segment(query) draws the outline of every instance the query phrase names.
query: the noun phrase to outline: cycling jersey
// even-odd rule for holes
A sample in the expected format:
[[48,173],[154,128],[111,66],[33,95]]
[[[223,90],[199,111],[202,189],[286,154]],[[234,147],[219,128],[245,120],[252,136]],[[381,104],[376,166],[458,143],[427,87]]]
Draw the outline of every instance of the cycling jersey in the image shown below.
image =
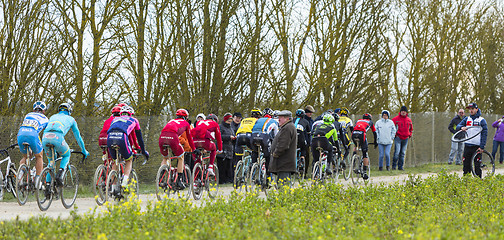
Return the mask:
[[249,117],[251,118],[246,118],[242,120],[239,126],[237,132],[236,130],[236,135],[240,134],[241,133],[251,133],[256,121],[259,119],[255,118]]
[[375,127],[372,121],[367,119],[361,119],[357,121],[355,126],[354,128],[354,132],[359,131],[363,132],[364,134],[370,129],[373,131],[371,132],[376,132],[376,131]]
[[20,151],[24,154],[27,154],[28,149],[23,148],[23,143],[28,143],[31,149],[34,154],[39,154],[42,150],[42,144],[40,139],[39,134],[48,124],[48,119],[44,114],[35,112],[31,112],[26,115],[20,128],[18,132],[17,138]]
[[210,120],[201,120],[197,122],[196,126],[191,132],[193,138],[196,139],[205,139],[216,140],[219,151],[222,151],[222,141],[221,137],[220,128],[217,122],[214,121],[209,119]]
[[372,130],[374,137],[375,145],[376,143],[376,129],[372,121],[368,119],[361,119],[356,122],[353,133],[352,134],[352,138],[357,147],[357,141],[359,141],[363,155],[363,158],[367,158],[368,142],[367,144],[366,132],[370,129]]
[[343,125],[341,126],[347,130],[347,132],[348,132],[352,131],[353,123],[351,119],[349,117],[345,116],[340,116],[338,122],[339,122]]
[[106,145],[107,137],[108,136],[107,131],[108,131],[113,120],[116,116],[112,115],[104,122],[104,123],[101,131],[99,137],[99,145],[101,146]]
[[180,142],[179,137],[184,133],[186,134],[187,140],[191,149],[196,149],[193,140],[191,133],[191,127],[189,123],[185,120],[181,118],[176,118],[178,119],[173,119],[168,122],[163,129],[160,136],[159,141],[159,146],[161,153],[164,157],[168,157],[168,150],[163,146],[169,145],[174,155],[178,157],[182,157],[184,153],[184,149]]
[[[114,118],[113,120],[108,131],[107,130],[108,135],[107,144],[109,148],[112,158],[116,159],[115,150],[111,149],[111,145],[119,145],[122,152],[121,153],[126,160],[130,158],[132,153],[128,150],[131,148],[130,141],[136,147],[140,147],[143,153],[145,153],[145,148],[139,122],[136,118],[125,115]],[[124,133],[124,135],[118,134],[111,135],[111,133]],[[137,139],[139,146],[136,146]]]
[[252,129],[252,133],[264,133],[270,135],[271,139],[275,137],[279,130],[278,126],[279,124],[277,120],[271,118],[265,117],[257,120],[254,125]]

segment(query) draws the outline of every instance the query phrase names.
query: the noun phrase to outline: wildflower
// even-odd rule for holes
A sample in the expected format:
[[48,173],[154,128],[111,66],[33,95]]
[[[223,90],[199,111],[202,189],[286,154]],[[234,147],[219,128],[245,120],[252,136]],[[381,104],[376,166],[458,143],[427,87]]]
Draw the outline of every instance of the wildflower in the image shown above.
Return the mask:
[[402,230],[398,230],[398,234],[403,234],[403,231]]

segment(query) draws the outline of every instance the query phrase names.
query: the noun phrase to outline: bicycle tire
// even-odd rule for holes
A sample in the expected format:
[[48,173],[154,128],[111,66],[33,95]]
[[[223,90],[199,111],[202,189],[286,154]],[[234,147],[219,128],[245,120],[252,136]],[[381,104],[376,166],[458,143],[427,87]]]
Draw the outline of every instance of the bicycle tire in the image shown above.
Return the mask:
[[63,177],[63,184],[60,188],[60,196],[63,206],[67,209],[71,207],[72,207],[75,202],[77,195],[79,183],[79,179],[77,170],[75,166],[73,165],[69,165],[68,168]]
[[[494,159],[491,154],[487,151],[485,150],[484,149],[482,153],[474,153],[471,159],[471,171],[473,175],[482,178],[482,179],[495,173],[495,163]],[[481,176],[477,174],[476,164],[476,160],[480,162],[480,166]],[[479,160],[477,156],[481,154],[479,157]]]
[[212,178],[212,176],[208,176],[206,186],[209,188],[207,189],[209,197],[213,199],[218,195],[219,191],[219,170],[217,164],[215,164],[214,163],[213,168],[215,174]]
[[350,175],[353,184],[358,184],[359,180],[360,176],[361,177],[360,173],[357,173],[353,170],[358,169],[358,171],[361,171],[359,164],[360,164],[360,155],[356,154],[352,156],[352,162],[350,166]]
[[243,190],[247,191],[247,183],[248,179],[245,178],[244,173],[245,173],[244,164],[242,160],[239,160],[235,168],[235,171],[233,183],[235,191],[239,192],[239,193],[243,191]]
[[130,175],[128,179],[128,184],[126,189],[122,189],[124,190],[124,194],[125,200],[129,200],[133,197],[132,196],[135,198],[138,198],[139,188],[138,176],[135,170],[136,169],[132,169],[130,173]]
[[39,209],[42,211],[46,211],[50,206],[52,202],[54,196],[55,178],[54,173],[52,169],[48,167],[44,168],[39,177],[35,183],[35,195]]
[[22,164],[18,170],[16,182],[16,190],[17,198],[16,198],[19,205],[22,206],[27,202],[29,194],[31,190],[30,183],[31,183],[30,178],[30,172],[28,168],[25,164]]
[[190,198],[192,192],[192,188],[190,187],[192,184],[192,175],[189,167],[186,163],[184,166],[183,174],[184,174],[183,178],[184,182],[183,182],[186,187],[184,190],[178,192],[178,197],[183,200],[187,200],[186,201]]
[[108,200],[114,199],[112,200],[120,199],[120,192],[121,190],[119,173],[115,170],[111,170],[107,177],[106,189],[105,202],[110,201]]
[[482,132],[483,128],[480,126],[470,126],[466,128],[468,129],[477,128],[479,128],[479,132],[470,137],[462,139],[456,139],[455,136],[459,135],[457,134],[464,132],[466,136],[467,135],[467,131],[460,130],[456,132],[456,133],[452,135],[451,141],[457,143],[464,142],[469,140],[477,136]]
[[193,174],[193,184],[190,186],[192,190],[192,194],[194,199],[197,200],[201,199],[203,192],[203,184],[204,186],[203,178],[203,174],[204,174],[202,166],[200,163],[198,163],[194,165],[192,176]]
[[7,189],[13,194],[14,198],[17,198],[17,192],[15,187],[16,181],[17,172],[14,166],[13,166],[14,164],[13,163],[9,169],[9,170],[7,178]]
[[100,164],[95,171],[94,177],[93,180],[94,187],[93,188],[96,203],[101,206],[105,203],[106,190],[107,172],[106,167],[102,164]]
[[321,167],[320,160],[314,164],[312,174],[312,182],[313,180],[315,184],[317,184],[321,183],[321,179],[322,177],[321,172]]
[[250,184],[250,188],[251,192],[258,193],[259,190],[260,192],[259,184],[260,186],[260,175],[259,162],[258,164],[257,162],[253,164],[251,169],[249,178],[248,183],[249,186]]
[[345,180],[347,181],[351,178],[350,177],[352,171],[351,164],[351,155],[349,152],[346,157],[343,157],[343,162],[345,166],[345,168],[343,170],[343,175]]
[[300,181],[304,179],[305,177],[306,160],[305,158],[299,158],[297,168],[297,175],[299,179],[298,180]]
[[170,177],[170,169],[168,165],[162,165],[158,170],[156,178],[156,195],[158,200],[161,201],[166,198],[166,200],[169,196],[171,189],[169,185]]
[[0,201],[2,201],[4,196],[5,191],[7,187],[6,185],[8,184],[4,184],[4,179],[3,174],[0,170],[0,185],[1,183],[0,188]]
[[335,162],[335,164],[331,164],[331,168],[332,172],[333,173],[331,177],[332,177],[332,180],[335,184],[338,180],[339,176],[340,175],[342,171],[340,169],[341,159],[342,161],[341,156],[339,156],[335,155],[336,159],[334,162]]

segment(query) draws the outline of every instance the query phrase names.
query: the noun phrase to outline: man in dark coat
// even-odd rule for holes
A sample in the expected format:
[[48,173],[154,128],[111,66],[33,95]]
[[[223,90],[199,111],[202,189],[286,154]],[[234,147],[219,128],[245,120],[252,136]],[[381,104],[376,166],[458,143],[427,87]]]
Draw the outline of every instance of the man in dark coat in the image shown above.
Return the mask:
[[278,119],[280,126],[279,133],[275,137],[272,143],[271,148],[271,160],[269,166],[269,171],[278,175],[277,185],[278,183],[281,185],[288,184],[292,173],[296,172],[296,160],[297,138],[297,131],[292,121],[292,114],[289,110],[284,110],[279,112]]
[[232,125],[232,117],[231,113],[226,113],[223,118],[223,120],[220,125],[221,136],[222,140],[222,146],[223,152],[217,155],[217,159],[219,168],[219,176],[220,174],[219,180],[220,184],[229,183],[233,183],[233,158],[234,152],[233,145],[233,140],[236,139],[235,132],[232,128],[231,123]]

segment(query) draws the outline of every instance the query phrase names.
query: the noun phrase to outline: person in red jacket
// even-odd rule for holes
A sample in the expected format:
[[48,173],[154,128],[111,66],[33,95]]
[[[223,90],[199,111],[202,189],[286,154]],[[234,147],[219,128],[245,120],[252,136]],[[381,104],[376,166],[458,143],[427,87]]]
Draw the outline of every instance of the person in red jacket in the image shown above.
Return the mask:
[[110,159],[112,158],[108,152],[107,141],[108,134],[107,133],[114,118],[120,116],[121,107],[127,105],[123,103],[121,103],[113,107],[111,111],[112,115],[104,122],[103,127],[99,135],[99,145],[102,149],[103,155],[103,159],[105,162],[105,158]]
[[[217,153],[222,153],[222,142],[220,129],[217,116],[213,114],[209,114],[206,120],[201,120],[197,122],[195,128],[191,132],[192,136],[194,139],[194,145],[198,148],[203,148],[208,151],[210,151],[210,161],[209,165],[208,170],[209,175],[214,176],[215,174],[213,170],[213,167]],[[217,142],[218,151],[216,151],[216,147],[214,141],[212,140],[216,140]]]
[[173,119],[168,122],[161,132],[159,140],[159,146],[161,153],[163,157],[162,165],[166,165],[169,158],[168,153],[168,149],[163,148],[163,145],[169,145],[172,151],[174,156],[176,156],[178,161],[177,170],[177,184],[180,189],[185,189],[183,188],[188,187],[183,184],[183,178],[182,180],[184,165],[184,149],[180,143],[179,138],[185,131],[190,147],[195,150],[194,142],[191,133],[190,125],[187,120],[189,114],[187,110],[183,109],[179,109],[176,113],[176,119]]
[[412,121],[408,116],[408,110],[406,106],[402,106],[399,115],[392,119],[397,129],[396,136],[394,140],[394,154],[393,159],[392,170],[396,170],[396,166],[399,170],[403,170],[404,160],[406,149],[407,149],[408,139],[412,137],[413,128]]

